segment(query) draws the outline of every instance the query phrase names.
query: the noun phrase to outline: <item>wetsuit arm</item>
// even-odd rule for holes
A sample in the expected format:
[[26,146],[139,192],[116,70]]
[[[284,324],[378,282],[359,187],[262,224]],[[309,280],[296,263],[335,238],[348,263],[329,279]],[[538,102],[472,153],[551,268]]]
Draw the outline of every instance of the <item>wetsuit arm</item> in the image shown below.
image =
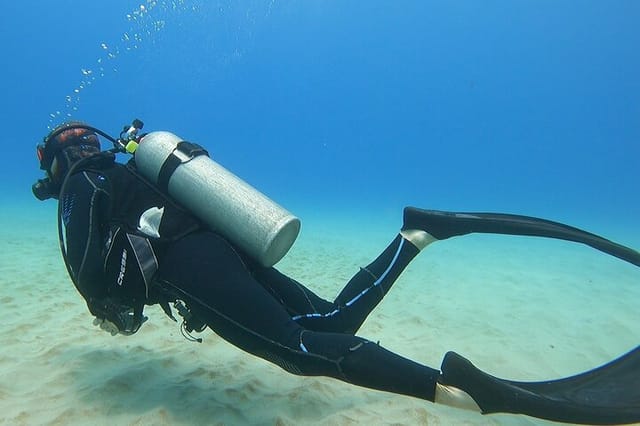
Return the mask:
[[73,282],[79,292],[87,302],[91,311],[91,300],[106,298],[108,291],[108,281],[105,276],[103,250],[108,229],[109,193],[106,188],[105,178],[91,172],[81,172],[71,177],[66,190],[61,199],[62,207],[62,219],[65,226],[67,260],[69,264]]
[[111,195],[107,179],[99,173],[85,171],[71,177],[65,192],[61,198],[62,206],[62,219],[65,226],[67,259],[74,284],[87,303],[88,309],[97,318],[95,324],[112,334],[120,333],[127,335],[135,333],[146,319],[142,314],[143,302],[135,300],[134,295],[130,290],[136,288],[136,280],[124,279],[124,269],[108,267],[110,251],[117,236],[111,232]]

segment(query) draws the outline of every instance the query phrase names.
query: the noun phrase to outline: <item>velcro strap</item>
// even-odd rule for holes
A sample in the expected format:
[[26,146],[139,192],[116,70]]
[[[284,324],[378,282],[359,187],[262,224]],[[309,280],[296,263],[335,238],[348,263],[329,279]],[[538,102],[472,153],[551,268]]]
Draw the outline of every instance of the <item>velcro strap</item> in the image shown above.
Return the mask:
[[162,165],[158,175],[157,184],[160,190],[168,194],[168,187],[169,181],[178,166],[189,161],[198,156],[203,155],[209,156],[208,152],[198,144],[182,141],[177,144],[176,148],[167,158]]

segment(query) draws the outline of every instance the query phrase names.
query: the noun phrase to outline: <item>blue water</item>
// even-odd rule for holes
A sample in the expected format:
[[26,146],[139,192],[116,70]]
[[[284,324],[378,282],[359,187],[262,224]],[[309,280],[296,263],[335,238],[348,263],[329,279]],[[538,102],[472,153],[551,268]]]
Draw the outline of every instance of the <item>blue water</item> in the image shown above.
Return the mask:
[[134,117],[142,118],[148,130],[169,130],[206,146],[214,158],[288,207],[311,211],[361,208],[397,212],[405,204],[444,209],[508,211],[590,224],[634,227],[640,211],[636,182],[640,181],[640,58],[638,54],[640,6],[636,1],[569,1],[411,2],[235,1],[78,2],[68,0],[34,5],[16,2],[4,5],[1,20],[5,62],[1,74],[5,156],[1,179],[2,193],[29,197],[31,181],[40,176],[33,148],[52,126],[69,118],[80,119],[115,134]]

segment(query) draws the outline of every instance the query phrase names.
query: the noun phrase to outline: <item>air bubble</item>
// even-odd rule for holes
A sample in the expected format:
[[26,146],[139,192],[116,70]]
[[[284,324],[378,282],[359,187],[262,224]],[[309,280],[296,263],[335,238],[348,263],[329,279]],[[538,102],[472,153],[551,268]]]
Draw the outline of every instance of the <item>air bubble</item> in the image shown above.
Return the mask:
[[[119,55],[141,48],[150,43],[156,44],[155,36],[165,29],[166,23],[164,19],[151,18],[152,10],[157,8],[161,16],[167,15],[172,16],[172,10],[190,11],[183,0],[176,1],[166,0],[139,0],[138,5],[124,15],[126,22],[119,39],[102,41],[98,43],[99,48],[96,63],[95,70],[87,67],[80,67],[82,78],[71,92],[64,97],[65,105],[61,110],[50,114],[50,125],[54,125],[54,121],[66,116],[71,117],[71,111],[75,112],[81,110],[80,94],[99,79],[105,78],[108,73],[119,73],[118,60]],[[190,9],[195,10],[195,6]],[[104,65],[109,62],[109,66]]]

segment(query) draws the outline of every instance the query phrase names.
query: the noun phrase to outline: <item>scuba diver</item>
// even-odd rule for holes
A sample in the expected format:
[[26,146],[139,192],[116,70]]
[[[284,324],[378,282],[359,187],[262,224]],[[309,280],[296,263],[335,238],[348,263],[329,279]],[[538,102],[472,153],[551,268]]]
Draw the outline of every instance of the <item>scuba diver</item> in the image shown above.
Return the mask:
[[[489,213],[457,213],[405,207],[401,229],[379,256],[366,266],[359,269],[333,301],[324,300],[302,284],[272,267],[296,239],[297,227],[286,243],[278,243],[279,254],[260,257],[254,238],[276,209],[255,195],[246,206],[228,205],[231,199],[217,199],[215,193],[235,193],[237,182],[226,175],[221,187],[207,194],[206,170],[213,163],[203,148],[162,132],[139,134],[143,123],[136,119],[131,126],[125,126],[118,139],[80,122],[65,123],[48,134],[37,148],[40,167],[47,175],[32,186],[38,200],[57,199],[60,246],[70,277],[94,318],[94,323],[112,334],[133,335],[145,323],[144,306],[157,304],[175,321],[172,306],[182,318],[182,331],[188,339],[201,341],[190,334],[208,328],[238,348],[269,361],[294,374],[306,376],[326,376],[368,388],[400,394],[484,413],[509,412],[569,423],[610,424],[640,422],[640,346],[608,364],[576,376],[545,382],[514,382],[490,376],[456,353],[448,352],[440,369],[431,368],[392,352],[355,334],[370,313],[383,299],[411,260],[433,242],[472,233],[491,233],[556,238],[585,244],[640,267],[640,253],[580,229],[550,221],[524,216]],[[241,222],[239,228],[231,231],[206,220],[212,214]],[[214,206],[204,213],[186,208],[188,197]],[[248,205],[262,215],[253,223],[241,223]],[[117,152],[134,153],[126,165],[115,161]],[[100,136],[115,144],[112,150],[101,151]],[[153,174],[144,170],[143,163],[156,162]],[[191,186],[198,187],[198,193],[187,190]],[[196,157],[206,162],[196,164]]]

